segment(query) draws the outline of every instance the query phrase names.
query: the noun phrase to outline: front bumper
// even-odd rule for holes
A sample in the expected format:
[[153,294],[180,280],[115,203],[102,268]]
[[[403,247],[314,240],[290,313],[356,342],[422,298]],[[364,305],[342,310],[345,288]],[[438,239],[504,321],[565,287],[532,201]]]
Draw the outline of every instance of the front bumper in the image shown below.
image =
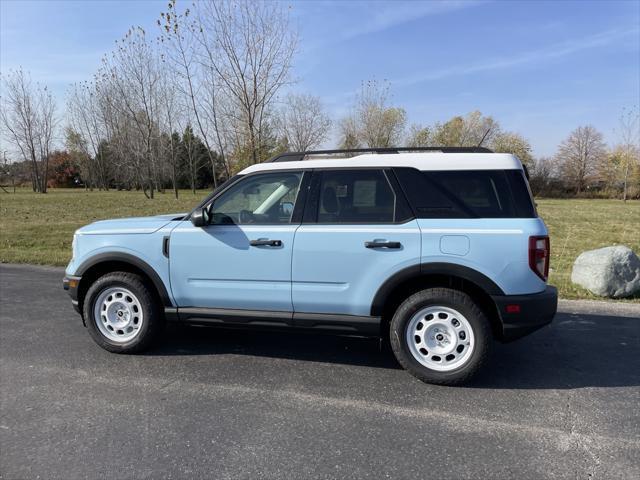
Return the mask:
[[525,295],[492,296],[497,308],[502,327],[502,332],[501,339],[504,341],[511,341],[522,337],[550,323],[555,315],[557,310],[558,297],[556,288],[552,286],[547,286],[546,290],[540,293]]
[[71,298],[73,307],[74,307],[75,311],[81,314],[81,310],[79,304],[78,297],[78,293],[81,277],[79,276],[66,275],[63,279],[63,286],[64,290],[68,291]]

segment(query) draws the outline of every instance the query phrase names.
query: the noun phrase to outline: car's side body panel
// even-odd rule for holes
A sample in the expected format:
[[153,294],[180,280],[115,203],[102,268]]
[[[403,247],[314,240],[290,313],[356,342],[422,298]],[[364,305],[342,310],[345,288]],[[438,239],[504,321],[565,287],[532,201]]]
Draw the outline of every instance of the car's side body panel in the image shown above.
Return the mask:
[[[163,246],[164,238],[170,235],[172,230],[178,225],[179,221],[166,222],[152,233],[113,233],[108,235],[102,234],[84,233],[82,228],[76,234],[73,257],[66,268],[66,274],[72,276],[82,276],[91,267],[102,261],[112,261],[116,260],[134,264],[127,257],[136,258],[153,270],[164,286],[168,296],[168,300],[171,305],[176,306],[173,298],[169,275],[169,260],[163,253]],[[112,227],[124,232],[131,224],[127,218],[119,226],[115,220],[110,222]],[[81,237],[81,241],[77,240]]]
[[539,218],[523,219],[510,219],[417,219],[421,233],[422,254],[420,263],[448,263],[461,265],[481,273],[496,283],[506,295],[519,295],[543,292],[547,285],[530,268],[528,262],[528,246],[529,236],[548,234],[545,225]]

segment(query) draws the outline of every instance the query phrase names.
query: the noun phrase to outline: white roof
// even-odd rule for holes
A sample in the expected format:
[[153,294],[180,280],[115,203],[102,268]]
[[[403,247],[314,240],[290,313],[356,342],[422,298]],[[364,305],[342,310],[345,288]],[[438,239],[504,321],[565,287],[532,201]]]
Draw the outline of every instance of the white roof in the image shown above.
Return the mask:
[[519,159],[514,155],[505,153],[454,153],[432,152],[420,152],[416,153],[380,154],[365,154],[347,158],[314,159],[298,161],[270,162],[257,164],[247,167],[239,173],[246,174],[263,171],[292,169],[375,167],[379,168],[390,167],[411,167],[421,170],[522,170],[522,165]]

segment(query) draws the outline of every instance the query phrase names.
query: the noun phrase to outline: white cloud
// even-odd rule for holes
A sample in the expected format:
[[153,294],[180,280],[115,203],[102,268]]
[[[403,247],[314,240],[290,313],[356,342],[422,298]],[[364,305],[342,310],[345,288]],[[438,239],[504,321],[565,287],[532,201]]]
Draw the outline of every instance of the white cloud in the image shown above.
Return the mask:
[[[373,4],[369,10],[374,14],[367,18],[366,13],[361,20],[342,32],[339,36],[339,40],[349,40],[361,36],[379,32],[416,20],[429,16],[447,13],[465,8],[479,5],[485,2],[477,1],[442,1],[420,2],[410,1],[412,2],[395,2],[388,4],[381,8],[379,4]],[[363,8],[362,13],[368,10]]]
[[[333,1],[307,4],[306,17],[314,19],[315,25],[324,25],[315,35],[311,33],[311,37],[305,40],[305,49],[309,51],[350,41],[359,37],[381,32],[401,25],[427,17],[451,12],[484,4],[486,0],[453,0],[449,1],[398,1],[388,2],[366,1]],[[305,34],[310,35],[308,29]]]
[[631,28],[607,30],[594,35],[556,44],[543,48],[500,58],[487,59],[486,61],[434,70],[392,80],[392,84],[399,86],[408,86],[429,81],[439,80],[449,77],[496,70],[528,65],[534,65],[549,60],[564,57],[582,51],[609,45],[617,41],[632,37],[638,38],[640,28]]

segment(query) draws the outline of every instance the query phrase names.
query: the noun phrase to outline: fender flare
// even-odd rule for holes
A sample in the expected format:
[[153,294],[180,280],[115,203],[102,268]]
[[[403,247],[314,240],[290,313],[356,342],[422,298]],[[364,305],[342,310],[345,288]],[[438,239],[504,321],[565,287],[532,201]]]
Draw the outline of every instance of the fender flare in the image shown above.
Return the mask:
[[162,301],[165,306],[172,306],[172,303],[164,283],[156,271],[148,263],[133,255],[120,252],[108,252],[98,254],[86,260],[77,268],[76,275],[81,276],[88,270],[93,267],[100,264],[115,261],[129,264],[143,271],[150,279],[157,291]]
[[474,269],[458,264],[439,262],[418,264],[408,267],[397,272],[386,280],[379,288],[376,293],[372,302],[371,309],[371,315],[376,316],[382,315],[386,299],[397,286],[404,282],[415,278],[426,277],[430,275],[445,275],[460,278],[476,285],[489,295],[505,295],[504,291],[493,281],[490,278]]

